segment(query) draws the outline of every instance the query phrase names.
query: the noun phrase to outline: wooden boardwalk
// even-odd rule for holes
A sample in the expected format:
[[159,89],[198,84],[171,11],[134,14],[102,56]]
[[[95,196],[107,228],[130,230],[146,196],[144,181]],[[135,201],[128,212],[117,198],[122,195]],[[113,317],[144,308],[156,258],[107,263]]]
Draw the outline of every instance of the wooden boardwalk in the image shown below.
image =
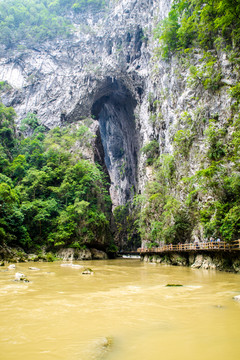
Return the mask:
[[190,251],[230,251],[234,250],[239,251],[240,249],[240,239],[230,243],[228,243],[223,241],[217,242],[218,241],[212,242],[190,243],[188,243],[173,245],[172,244],[160,246],[161,247],[143,248],[138,248],[137,251],[140,254],[169,252],[173,251],[178,252],[185,251],[189,252]]

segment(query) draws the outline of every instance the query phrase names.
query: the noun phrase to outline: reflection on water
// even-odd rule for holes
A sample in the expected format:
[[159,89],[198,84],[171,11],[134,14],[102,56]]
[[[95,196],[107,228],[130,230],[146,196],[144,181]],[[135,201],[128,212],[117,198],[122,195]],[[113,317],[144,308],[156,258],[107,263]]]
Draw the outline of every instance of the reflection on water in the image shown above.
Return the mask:
[[[28,268],[37,264],[17,264],[16,269],[8,271],[6,267],[0,268],[0,360],[7,360],[101,360],[160,360],[182,360],[199,359],[238,360],[240,351],[240,304],[231,298],[240,293],[240,275],[185,268],[156,265],[141,262],[138,260],[122,259],[118,260],[81,262],[76,263],[93,269],[95,275],[82,275],[82,268],[75,267],[61,267],[61,263],[37,263],[38,271],[33,271]],[[23,272],[28,278],[30,283],[22,283],[13,281],[16,272]],[[167,284],[182,284],[182,287],[166,287]]]

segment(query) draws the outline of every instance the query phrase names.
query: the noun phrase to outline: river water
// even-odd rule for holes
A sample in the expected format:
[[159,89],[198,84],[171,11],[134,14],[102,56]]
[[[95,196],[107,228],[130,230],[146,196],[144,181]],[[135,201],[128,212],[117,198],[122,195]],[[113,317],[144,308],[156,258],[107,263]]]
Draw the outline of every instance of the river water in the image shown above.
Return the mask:
[[[238,360],[240,356],[240,304],[233,299],[233,295],[240,295],[240,275],[212,271],[160,265],[140,262],[140,260],[120,259],[118,260],[79,262],[74,263],[92,268],[94,275],[82,275],[82,269],[61,266],[61,262],[47,263],[32,263],[17,264],[16,270],[9,270],[5,267],[0,268],[0,360],[144,360],[201,360]],[[25,283],[13,281],[16,271],[23,272],[29,279],[30,283]],[[167,287],[166,284],[181,284],[183,287]],[[29,266],[39,267],[39,271],[30,271]]]

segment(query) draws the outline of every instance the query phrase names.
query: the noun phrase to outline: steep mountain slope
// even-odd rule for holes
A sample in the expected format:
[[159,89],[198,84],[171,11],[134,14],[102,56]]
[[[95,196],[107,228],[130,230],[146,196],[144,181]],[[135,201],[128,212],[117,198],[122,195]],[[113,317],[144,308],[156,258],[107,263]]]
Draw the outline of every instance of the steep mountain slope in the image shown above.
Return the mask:
[[[222,29],[218,28],[215,38],[223,40],[215,44],[203,44],[194,38],[196,29],[190,33],[189,28],[195,8],[188,9],[186,1],[178,1],[182,10],[176,15],[174,6],[167,18],[172,4],[164,0],[121,0],[110,2],[109,7],[95,11],[87,11],[80,15],[73,14],[71,20],[75,27],[70,38],[50,40],[21,50],[10,49],[1,52],[0,80],[9,83],[2,91],[2,100],[5,105],[14,107],[18,116],[18,124],[29,112],[36,113],[42,124],[50,128],[80,121],[87,117],[92,117],[96,126],[95,156],[101,164],[105,164],[111,181],[110,192],[114,207],[121,205],[124,211],[127,201],[131,202],[136,194],[135,209],[142,209],[125,225],[126,231],[119,230],[119,235],[129,239],[134,236],[132,230],[126,229],[136,220],[143,241],[151,245],[158,241],[175,242],[197,239],[201,240],[211,235],[223,237],[230,241],[239,236],[239,153],[238,146],[239,132],[238,109],[239,97],[238,44],[228,43],[229,34],[222,36]],[[168,22],[159,30],[159,23],[164,17],[168,19],[171,29],[175,29],[169,38],[162,35],[167,28]],[[197,1],[198,14],[207,10],[202,1]],[[175,41],[176,34],[180,34],[175,46],[165,45]],[[217,8],[219,2],[213,1],[212,7]],[[159,38],[162,45],[159,51]],[[182,42],[186,35],[187,42]]]

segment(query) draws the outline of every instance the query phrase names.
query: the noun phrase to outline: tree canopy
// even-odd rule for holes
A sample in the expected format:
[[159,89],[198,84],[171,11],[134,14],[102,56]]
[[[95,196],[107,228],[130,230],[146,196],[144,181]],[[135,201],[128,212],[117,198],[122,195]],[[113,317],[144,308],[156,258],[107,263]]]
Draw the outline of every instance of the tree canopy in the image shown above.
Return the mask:
[[[26,250],[35,250],[43,246],[51,248],[56,248],[60,246],[81,247],[95,243],[100,243],[107,245],[111,239],[110,231],[111,203],[105,175],[99,166],[83,158],[81,152],[82,148],[90,147],[93,135],[85,124],[75,125],[63,128],[56,128],[47,132],[45,128],[39,124],[37,117],[30,113],[22,123],[21,130],[33,134],[28,137],[17,137],[14,123],[15,111],[0,104],[0,165],[1,169],[0,180],[0,234],[1,242],[13,246],[19,245]],[[78,151],[71,150],[77,147]]]
[[177,51],[187,49],[193,47],[201,47],[205,49],[210,49],[220,44],[222,47],[231,46],[235,47],[240,45],[240,0],[211,0],[207,2],[203,0],[174,0],[170,11],[168,15],[163,21],[159,23],[155,30],[155,39],[158,39],[160,44],[159,51],[163,58],[167,58]]
[[71,12],[80,14],[87,10],[98,10],[104,8],[105,4],[104,0],[28,0],[0,0],[0,44],[4,45],[8,48],[25,45],[26,46],[31,46],[37,43],[45,41],[47,39],[52,39],[58,37],[66,37],[70,35],[73,28],[69,16]]

